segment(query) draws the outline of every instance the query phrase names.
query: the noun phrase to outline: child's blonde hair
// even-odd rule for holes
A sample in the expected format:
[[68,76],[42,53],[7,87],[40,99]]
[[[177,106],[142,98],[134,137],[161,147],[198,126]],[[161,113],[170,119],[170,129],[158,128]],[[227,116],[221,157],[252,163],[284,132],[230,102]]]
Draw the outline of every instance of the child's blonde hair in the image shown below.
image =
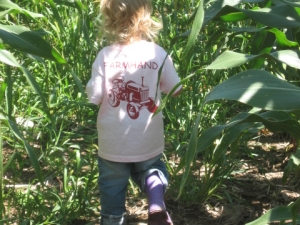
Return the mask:
[[124,44],[132,42],[132,41],[144,39],[153,41],[156,37],[158,32],[161,27],[160,23],[156,22],[151,18],[152,8],[151,0],[100,0],[100,10],[102,14],[101,28],[102,37],[107,38],[109,42],[114,43]]

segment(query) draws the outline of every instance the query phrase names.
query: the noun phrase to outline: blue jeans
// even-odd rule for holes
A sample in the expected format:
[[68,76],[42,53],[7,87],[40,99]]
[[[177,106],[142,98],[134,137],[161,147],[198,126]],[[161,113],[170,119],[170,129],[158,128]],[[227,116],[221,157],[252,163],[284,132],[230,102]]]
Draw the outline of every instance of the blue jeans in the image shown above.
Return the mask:
[[161,159],[162,154],[146,161],[130,163],[126,163],[114,162],[103,159],[98,156],[98,160],[99,176],[98,181],[100,193],[101,216],[109,218],[110,217],[114,218],[123,217],[126,212],[125,204],[127,188],[130,176],[135,183],[140,187],[143,192],[145,191],[145,178],[153,172],[157,171],[160,178],[164,186],[165,191],[168,184],[168,175],[165,164]]

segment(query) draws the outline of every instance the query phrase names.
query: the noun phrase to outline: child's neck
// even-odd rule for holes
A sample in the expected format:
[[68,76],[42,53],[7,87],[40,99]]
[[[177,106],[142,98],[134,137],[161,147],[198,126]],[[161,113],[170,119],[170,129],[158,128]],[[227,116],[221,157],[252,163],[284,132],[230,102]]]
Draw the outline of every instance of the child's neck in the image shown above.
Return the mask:
[[131,38],[130,40],[126,42],[121,44],[122,45],[128,45],[139,42],[143,40],[142,38]]

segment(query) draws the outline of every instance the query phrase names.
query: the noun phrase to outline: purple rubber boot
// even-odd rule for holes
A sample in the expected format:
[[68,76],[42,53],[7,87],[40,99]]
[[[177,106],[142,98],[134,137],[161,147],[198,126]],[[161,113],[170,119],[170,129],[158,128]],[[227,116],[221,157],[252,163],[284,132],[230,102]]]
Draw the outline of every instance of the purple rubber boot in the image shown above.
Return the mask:
[[149,221],[148,225],[173,225],[173,224],[169,215],[166,210],[166,209],[164,201],[164,189],[163,184],[160,178],[159,177],[157,172],[155,172],[151,174],[146,178],[145,187],[145,191],[147,196],[148,202],[148,207],[149,216],[148,221]]

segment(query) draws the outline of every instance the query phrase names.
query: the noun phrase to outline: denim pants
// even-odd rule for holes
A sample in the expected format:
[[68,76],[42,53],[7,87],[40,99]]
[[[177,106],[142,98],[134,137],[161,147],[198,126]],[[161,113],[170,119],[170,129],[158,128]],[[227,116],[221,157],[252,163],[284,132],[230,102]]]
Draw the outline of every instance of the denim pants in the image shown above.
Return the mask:
[[[98,181],[100,193],[101,217],[109,221],[109,219],[118,220],[120,221],[115,224],[118,225],[128,224],[126,222],[122,222],[126,214],[125,202],[128,183],[130,177],[140,187],[143,192],[145,191],[145,178],[149,175],[156,171],[157,171],[160,178],[164,186],[165,191],[168,184],[168,175],[165,164],[161,159],[162,154],[146,161],[130,163],[112,162],[98,157],[98,161],[99,175]],[[111,222],[107,222],[109,225],[115,223]],[[107,225],[103,221],[101,225]]]

